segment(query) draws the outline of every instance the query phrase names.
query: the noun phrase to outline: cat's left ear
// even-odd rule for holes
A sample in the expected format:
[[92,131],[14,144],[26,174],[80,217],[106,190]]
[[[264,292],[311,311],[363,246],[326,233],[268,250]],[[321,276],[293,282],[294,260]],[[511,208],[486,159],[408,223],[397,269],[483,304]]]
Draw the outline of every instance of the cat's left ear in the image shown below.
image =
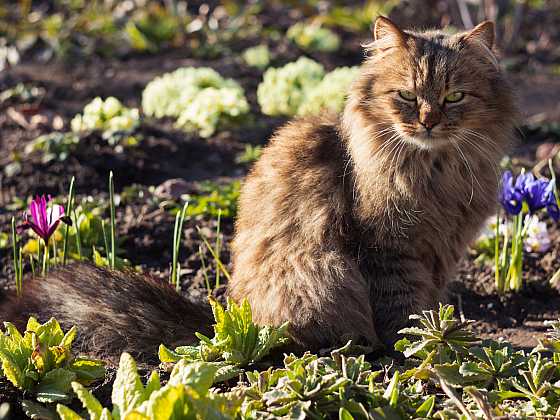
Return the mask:
[[395,46],[405,46],[408,35],[400,29],[397,25],[387,18],[379,15],[374,24],[373,34],[374,36],[374,43],[382,50],[388,49]]
[[493,21],[484,21],[476,26],[469,32],[464,35],[463,39],[466,41],[473,41],[481,43],[491,50],[493,46],[495,37],[495,27]]

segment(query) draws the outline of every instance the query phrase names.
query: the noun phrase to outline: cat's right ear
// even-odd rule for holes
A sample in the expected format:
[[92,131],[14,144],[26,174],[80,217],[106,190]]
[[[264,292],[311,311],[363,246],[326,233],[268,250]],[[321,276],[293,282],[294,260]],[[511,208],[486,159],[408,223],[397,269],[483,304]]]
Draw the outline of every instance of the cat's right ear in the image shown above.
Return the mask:
[[374,44],[381,50],[385,50],[393,47],[405,45],[408,35],[401,30],[397,25],[387,18],[380,15],[375,21],[373,33],[374,37]]

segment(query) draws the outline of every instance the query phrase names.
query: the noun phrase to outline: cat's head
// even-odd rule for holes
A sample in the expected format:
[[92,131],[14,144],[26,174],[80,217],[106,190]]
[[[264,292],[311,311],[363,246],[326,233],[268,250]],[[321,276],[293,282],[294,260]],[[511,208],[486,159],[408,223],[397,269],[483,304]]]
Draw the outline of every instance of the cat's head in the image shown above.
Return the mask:
[[[380,17],[375,22],[373,42],[366,47],[372,54],[364,64],[362,74],[353,87],[350,97],[349,105],[362,114],[362,119],[375,126],[375,132],[386,134],[382,138],[398,139],[420,149],[435,150],[460,144],[483,143],[487,137],[494,137],[492,131],[500,127],[504,130],[511,128],[515,112],[515,107],[512,93],[499,68],[496,57],[492,51],[494,39],[494,26],[492,22],[483,22],[470,31],[456,34],[449,34],[442,31],[415,32],[402,30],[386,18]],[[491,141],[505,141],[506,135],[502,140],[496,139]]]

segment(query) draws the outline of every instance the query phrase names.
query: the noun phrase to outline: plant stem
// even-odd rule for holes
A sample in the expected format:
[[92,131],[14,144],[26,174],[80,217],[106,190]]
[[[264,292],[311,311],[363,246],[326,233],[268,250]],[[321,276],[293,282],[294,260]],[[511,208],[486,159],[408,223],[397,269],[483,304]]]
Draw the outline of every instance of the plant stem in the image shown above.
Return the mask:
[[207,268],[203,251],[201,246],[199,246],[199,254],[201,262],[203,272],[203,276],[205,281],[205,283],[209,296],[211,293],[211,289],[207,272]]
[[[69,216],[72,214],[72,210],[74,198],[74,187],[75,177],[73,176],[71,180],[69,190],[66,207],[66,210]],[[67,260],[68,240],[70,226],[67,224],[65,227],[64,240],[63,251],[62,264],[65,265]]]
[[[221,214],[221,210],[222,209],[218,210],[218,214],[216,232],[215,254],[219,257],[220,255],[220,251],[221,245],[220,240],[220,236]],[[216,272],[215,284],[214,288],[219,288],[220,284],[220,271],[219,268]]]
[[110,266],[113,270],[115,267],[116,256],[115,247],[116,237],[115,214],[114,191],[113,173],[114,172],[110,171],[109,178],[109,192],[110,206],[111,224],[110,229],[111,227],[111,253]]
[[76,234],[76,245],[78,253],[79,261],[83,260],[82,259],[82,251],[81,244],[80,227],[78,222],[78,218],[77,218],[75,209],[73,209],[73,218],[74,218],[73,222]]
[[173,242],[172,257],[173,255],[170,283],[175,285],[177,291],[180,291],[179,274],[180,268],[178,260],[179,253],[184,220],[186,216],[186,211],[188,207],[188,202],[183,205],[181,210],[176,215],[174,229]]
[[11,222],[12,238],[13,258],[13,262],[15,277],[16,294],[21,297],[21,280],[20,275],[22,272],[20,268],[21,262],[21,252],[18,246],[17,234],[15,218],[12,216]]
[[207,239],[204,235],[199,227],[197,227],[197,230],[206,247],[207,247],[215,261],[218,267],[222,272],[226,278],[230,281],[231,281],[231,276],[221,261],[219,257],[220,256],[216,254],[214,249],[210,245]]
[[48,268],[49,248],[49,247],[47,242],[44,242],[43,251],[43,258],[42,271],[42,275],[45,275],[47,272]]
[[104,238],[105,249],[107,261],[110,267],[110,253],[108,240],[106,231],[104,219],[101,222],[103,238]]

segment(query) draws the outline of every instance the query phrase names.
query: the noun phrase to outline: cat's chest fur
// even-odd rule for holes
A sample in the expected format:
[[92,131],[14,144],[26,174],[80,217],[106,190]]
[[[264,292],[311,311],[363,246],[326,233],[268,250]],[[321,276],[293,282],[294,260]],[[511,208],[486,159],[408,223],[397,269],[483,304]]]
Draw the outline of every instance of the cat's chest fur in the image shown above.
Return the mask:
[[373,191],[362,191],[356,209],[358,223],[361,227],[359,259],[370,273],[386,265],[387,256],[394,258],[404,258],[417,261],[435,278],[444,283],[487,218],[493,212],[497,187],[496,179],[488,175],[495,173],[486,166],[491,162],[483,161],[469,162],[470,168],[459,157],[447,154],[429,156],[425,153],[413,152],[391,171],[377,170],[378,182],[371,182],[366,186]]

